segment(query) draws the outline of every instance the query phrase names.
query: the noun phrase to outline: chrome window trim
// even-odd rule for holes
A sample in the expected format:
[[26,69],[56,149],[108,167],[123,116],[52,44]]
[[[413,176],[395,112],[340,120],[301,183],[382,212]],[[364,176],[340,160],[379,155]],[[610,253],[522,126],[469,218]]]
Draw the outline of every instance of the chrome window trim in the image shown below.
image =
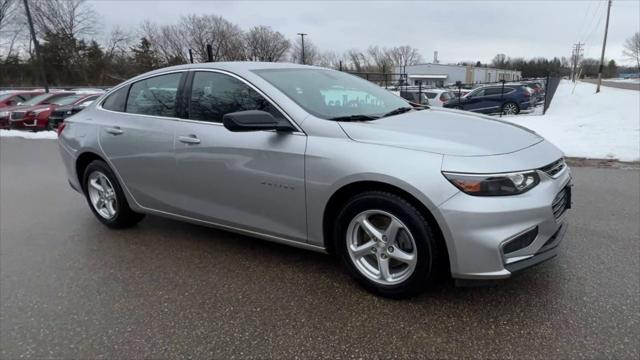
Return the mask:
[[125,114],[153,118],[163,120],[169,120],[223,126],[223,123],[198,120],[187,119],[172,117],[149,115],[124,112],[109,110],[102,107],[102,105],[107,98],[109,96],[125,86],[129,86],[140,81],[143,81],[153,77],[176,73],[187,72],[210,72],[219,73],[233,77],[245,84],[251,88],[263,97],[273,106],[279,111],[281,112],[286,119],[296,130],[292,132],[292,134],[299,135],[307,135],[299,126],[283,109],[261,90],[243,78],[235,74],[225,70],[201,68],[189,68],[191,69],[174,70],[151,75],[124,83],[113,89],[104,95],[104,99],[99,100],[96,109],[107,112],[119,114]]

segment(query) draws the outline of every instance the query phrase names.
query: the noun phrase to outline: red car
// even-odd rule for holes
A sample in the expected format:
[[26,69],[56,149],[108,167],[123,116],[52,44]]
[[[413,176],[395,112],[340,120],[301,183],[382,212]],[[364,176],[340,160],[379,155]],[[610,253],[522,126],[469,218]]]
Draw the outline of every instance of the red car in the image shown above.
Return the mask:
[[34,97],[18,105],[2,108],[0,110],[0,129],[7,129],[10,127],[10,123],[9,119],[11,112],[36,105],[44,104],[48,104],[52,101],[71,95],[76,94],[73,92],[54,92],[50,93],[44,93],[40,95]]
[[0,92],[0,108],[4,108],[9,107],[18,106],[18,104],[25,102],[36,96],[40,95],[44,93],[43,91],[9,91],[5,92]]
[[35,130],[33,131],[48,129],[48,120],[52,111],[59,106],[76,105],[92,98],[97,98],[101,94],[89,94],[83,93],[79,94],[73,93],[65,93],[64,95],[53,98],[39,104],[20,108],[10,113],[9,124],[10,129]]

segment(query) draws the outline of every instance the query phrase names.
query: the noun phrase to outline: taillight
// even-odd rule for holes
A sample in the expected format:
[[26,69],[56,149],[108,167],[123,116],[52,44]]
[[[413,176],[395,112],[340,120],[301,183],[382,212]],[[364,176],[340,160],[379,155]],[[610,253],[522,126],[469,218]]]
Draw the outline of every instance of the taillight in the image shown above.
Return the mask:
[[57,134],[59,137],[66,126],[66,124],[64,121],[60,123],[57,128]]
[[447,100],[445,96],[445,93],[442,93],[439,98],[440,101],[442,102],[446,102]]

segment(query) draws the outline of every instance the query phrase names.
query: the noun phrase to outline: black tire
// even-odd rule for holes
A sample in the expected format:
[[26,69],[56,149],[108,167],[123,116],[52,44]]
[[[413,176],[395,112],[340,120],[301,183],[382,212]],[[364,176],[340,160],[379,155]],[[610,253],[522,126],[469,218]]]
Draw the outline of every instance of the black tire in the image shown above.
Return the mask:
[[[421,212],[403,198],[391,193],[380,191],[371,191],[356,195],[348,201],[336,217],[333,235],[335,249],[345,267],[352,277],[366,289],[381,296],[399,299],[413,296],[422,292],[436,283],[445,263],[443,257],[444,253],[432,230],[430,225]],[[371,280],[361,273],[353,262],[347,248],[348,244],[347,237],[349,223],[359,214],[368,210],[381,210],[393,215],[405,224],[413,236],[416,244],[417,256],[417,262],[413,273],[401,283],[392,285],[382,285]]]
[[504,104],[503,103],[502,109],[502,113],[505,114],[506,114],[505,109],[507,106],[511,106],[511,105],[515,106],[515,110],[516,109],[514,114],[516,115],[519,114],[520,110],[520,109],[517,103],[513,102],[508,102]]
[[[91,210],[99,221],[111,228],[126,228],[134,226],[144,218],[144,214],[137,213],[131,210],[124,193],[116,177],[113,172],[105,162],[100,160],[94,160],[85,169],[83,177],[83,190],[89,206]],[[89,194],[89,176],[95,171],[98,171],[105,175],[111,183],[114,189],[117,204],[116,213],[112,218],[106,219],[97,212],[92,203]]]
[[462,106],[458,105],[454,107],[455,109],[460,110],[464,110],[464,108]]

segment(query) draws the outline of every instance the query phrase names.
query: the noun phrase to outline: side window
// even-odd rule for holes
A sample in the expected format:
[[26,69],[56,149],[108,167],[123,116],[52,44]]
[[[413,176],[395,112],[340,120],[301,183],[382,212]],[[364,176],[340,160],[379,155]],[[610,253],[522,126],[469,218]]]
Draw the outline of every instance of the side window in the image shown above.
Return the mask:
[[144,80],[132,84],[129,93],[126,104],[126,112],[129,113],[158,116],[171,117],[176,117],[176,96],[180,81],[183,73],[174,73],[154,77]]
[[484,96],[485,94],[485,89],[483,88],[484,89],[479,89],[474,91],[469,95],[476,97],[480,96]]
[[102,107],[107,110],[122,112],[124,112],[128,89],[129,89],[129,86],[124,86],[108,96],[102,103]]
[[252,110],[260,110],[268,112],[278,119],[285,119],[283,115],[276,109],[263,97],[250,87],[241,81],[228,75],[214,72],[196,72],[194,75],[189,106],[189,118],[195,120],[214,122],[222,122],[222,118],[225,114],[239,111]]

